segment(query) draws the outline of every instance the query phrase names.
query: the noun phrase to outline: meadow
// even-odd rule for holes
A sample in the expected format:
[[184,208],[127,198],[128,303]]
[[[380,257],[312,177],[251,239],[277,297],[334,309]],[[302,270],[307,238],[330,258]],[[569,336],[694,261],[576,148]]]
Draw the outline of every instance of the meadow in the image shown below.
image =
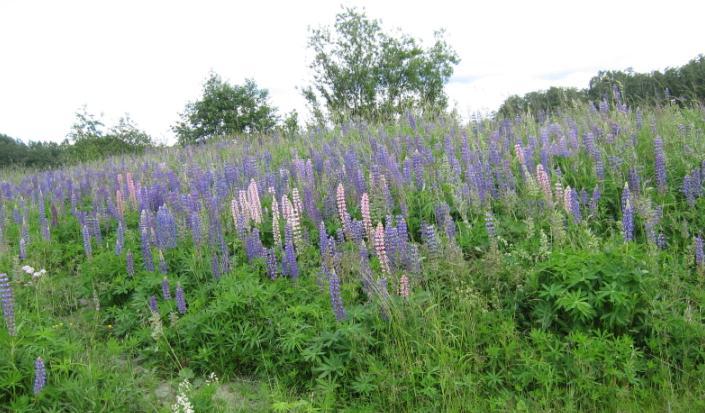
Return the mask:
[[568,110],[554,116],[479,120],[463,123],[450,117],[427,119],[410,115],[390,124],[346,123],[339,127],[297,133],[239,137],[201,145],[165,148],[41,172],[12,170],[0,173],[0,410],[16,412],[326,412],[438,412],[705,411],[705,263],[702,234],[705,227],[705,109],[666,106],[643,110],[605,103]]

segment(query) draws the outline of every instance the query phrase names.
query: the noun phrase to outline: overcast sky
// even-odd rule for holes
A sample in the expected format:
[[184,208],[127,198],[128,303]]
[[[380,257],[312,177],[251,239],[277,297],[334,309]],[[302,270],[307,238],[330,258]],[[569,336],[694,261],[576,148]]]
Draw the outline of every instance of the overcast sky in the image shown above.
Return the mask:
[[705,33],[702,22],[705,9],[699,0],[658,2],[640,1],[496,1],[280,1],[62,1],[0,0],[0,132],[25,140],[63,140],[71,126],[76,110],[85,104],[91,113],[102,114],[108,125],[127,112],[145,130],[161,142],[174,142],[170,128],[188,101],[198,99],[204,79],[211,69],[233,84],[250,77],[269,90],[272,103],[283,113],[296,109],[305,114],[305,102],[296,88],[307,84],[309,55],[306,47],[308,26],[331,25],[342,4],[364,7],[369,17],[380,18],[387,29],[397,28],[431,44],[434,29],[446,28],[448,41],[462,58],[446,90],[462,115],[496,109],[507,96],[554,86],[584,87],[597,70],[633,68],[638,71],[649,71],[683,64],[705,51]]

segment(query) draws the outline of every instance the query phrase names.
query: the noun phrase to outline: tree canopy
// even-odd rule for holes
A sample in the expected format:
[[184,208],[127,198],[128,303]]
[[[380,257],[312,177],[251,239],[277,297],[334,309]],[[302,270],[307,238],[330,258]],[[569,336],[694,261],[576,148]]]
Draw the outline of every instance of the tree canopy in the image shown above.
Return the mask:
[[187,104],[185,111],[181,115],[181,120],[172,128],[181,144],[198,143],[216,136],[222,136],[240,133],[266,132],[274,127],[277,122],[276,108],[270,105],[268,101],[269,94],[267,89],[259,88],[253,79],[247,79],[243,85],[232,85],[224,81],[216,73],[211,73],[204,85],[201,99]]
[[444,40],[442,31],[436,32],[434,45],[424,49],[418,40],[404,34],[393,35],[383,31],[380,20],[370,19],[365,14],[354,9],[346,9],[337,15],[333,28],[325,27],[310,30],[308,46],[315,54],[310,66],[313,72],[313,82],[302,91],[315,117],[321,122],[327,118],[335,122],[349,116],[372,120],[387,120],[410,110],[441,110],[447,108],[447,97],[444,91],[444,85],[453,73],[453,66],[459,62],[457,54]]

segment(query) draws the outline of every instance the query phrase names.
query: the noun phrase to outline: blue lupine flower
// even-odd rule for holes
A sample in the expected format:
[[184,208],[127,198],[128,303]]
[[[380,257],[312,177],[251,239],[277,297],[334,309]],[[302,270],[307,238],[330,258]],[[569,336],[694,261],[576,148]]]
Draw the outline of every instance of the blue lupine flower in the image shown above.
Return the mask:
[[185,296],[184,291],[180,284],[177,283],[176,289],[175,292],[175,297],[177,309],[181,315],[185,314],[187,309],[186,306]]
[[0,303],[2,306],[3,317],[8,330],[8,334],[11,336],[15,336],[16,332],[13,291],[10,285],[8,276],[4,273],[0,273]]
[[89,258],[93,257],[92,256],[91,238],[90,233],[85,223],[82,227],[82,231],[83,243],[85,255]]
[[334,269],[329,276],[329,289],[331,304],[337,321],[343,321],[347,316],[343,303],[340,288],[340,280]]
[[44,362],[41,357],[38,357],[35,362],[35,370],[34,374],[35,374],[33,391],[35,395],[39,394],[46,385],[46,371],[45,367]]
[[129,276],[134,276],[135,272],[134,263],[134,259],[133,255],[131,251],[128,251],[126,255],[126,270]]
[[123,250],[125,239],[125,231],[122,222],[119,222],[118,225],[116,237],[115,250],[115,255],[119,256],[120,255],[121,255]]
[[164,277],[161,284],[162,288],[162,293],[164,301],[165,300],[170,300],[171,298],[170,287],[169,282],[167,277]]

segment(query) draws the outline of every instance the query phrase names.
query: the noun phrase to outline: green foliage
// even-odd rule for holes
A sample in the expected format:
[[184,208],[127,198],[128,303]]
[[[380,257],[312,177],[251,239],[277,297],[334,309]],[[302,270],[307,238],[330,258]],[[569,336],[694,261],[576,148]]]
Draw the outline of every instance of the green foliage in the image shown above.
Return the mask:
[[349,116],[375,121],[391,119],[410,110],[427,110],[432,112],[445,109],[448,100],[442,88],[453,72],[453,66],[460,61],[454,50],[444,41],[442,32],[437,32],[434,46],[423,49],[418,40],[403,34],[395,36],[383,31],[379,21],[367,17],[365,13],[352,9],[346,9],[337,15],[333,29],[327,27],[310,30],[309,45],[315,56],[310,66],[314,73],[312,85],[303,90],[304,96],[308,101],[317,120],[322,123],[326,116],[335,122],[340,122]]
[[630,245],[622,247],[599,252],[583,251],[573,253],[569,252],[553,254],[547,261],[539,265],[531,274],[527,288],[528,295],[523,301],[530,303],[529,318],[534,325],[560,333],[567,334],[576,330],[600,329],[617,335],[628,333],[636,337],[642,337],[647,331],[646,316],[649,312],[649,298],[655,294],[653,276],[643,264],[646,254]]
[[273,128],[277,122],[276,109],[268,103],[268,91],[258,87],[254,80],[248,78],[243,85],[232,85],[221,79],[216,73],[211,73],[203,86],[202,96],[200,100],[189,103],[181,116],[181,120],[173,128],[180,144],[200,143],[214,137],[245,133],[261,133],[266,132]]
[[705,102],[705,56],[700,55],[682,66],[649,73],[637,73],[630,68],[623,71],[601,71],[590,79],[588,87],[583,89],[552,87],[545,91],[530,92],[522,97],[516,95],[508,97],[497,112],[507,117],[529,113],[536,117],[578,106],[584,103],[606,101],[611,104],[626,104],[633,108],[655,105],[677,104],[681,106],[695,105]]

